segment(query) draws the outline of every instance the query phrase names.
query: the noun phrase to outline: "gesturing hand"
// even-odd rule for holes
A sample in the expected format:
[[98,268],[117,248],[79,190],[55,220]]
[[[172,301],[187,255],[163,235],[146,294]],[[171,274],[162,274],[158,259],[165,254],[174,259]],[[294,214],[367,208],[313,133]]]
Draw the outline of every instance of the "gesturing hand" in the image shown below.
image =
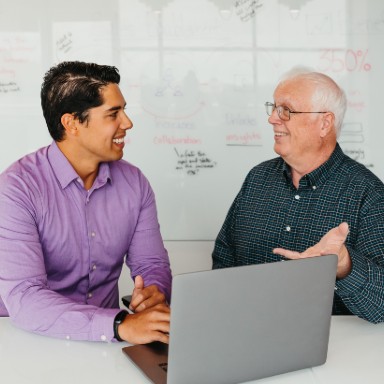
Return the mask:
[[338,257],[337,278],[341,278],[345,277],[350,273],[351,267],[351,259],[348,250],[344,244],[349,232],[349,227],[347,223],[343,222],[339,226],[332,229],[325,234],[318,243],[301,253],[281,248],[272,249],[274,254],[278,254],[289,259],[297,259],[318,256],[329,254],[336,254]]

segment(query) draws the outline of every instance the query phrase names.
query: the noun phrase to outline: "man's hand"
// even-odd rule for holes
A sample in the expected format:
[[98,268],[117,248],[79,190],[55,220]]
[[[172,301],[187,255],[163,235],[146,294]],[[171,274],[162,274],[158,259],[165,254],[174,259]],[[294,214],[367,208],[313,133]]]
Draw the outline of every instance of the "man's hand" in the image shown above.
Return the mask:
[[332,229],[324,235],[318,243],[301,253],[280,248],[275,248],[273,251],[274,254],[278,254],[289,259],[298,259],[329,254],[336,254],[338,257],[337,278],[344,278],[350,273],[352,265],[348,250],[345,246],[345,241],[349,232],[349,227],[347,223],[343,222],[339,226]]
[[144,286],[144,280],[139,274],[135,279],[135,286],[132,295],[131,303],[130,304],[129,309],[134,312],[137,313],[149,308],[156,306],[158,304],[166,304],[166,299],[165,295],[161,292],[159,290],[156,285],[151,285],[147,287]]
[[164,304],[157,304],[157,305],[134,314],[129,314],[119,326],[118,331],[120,338],[132,344],[146,344],[154,341],[158,341],[169,344],[170,314],[170,307]]

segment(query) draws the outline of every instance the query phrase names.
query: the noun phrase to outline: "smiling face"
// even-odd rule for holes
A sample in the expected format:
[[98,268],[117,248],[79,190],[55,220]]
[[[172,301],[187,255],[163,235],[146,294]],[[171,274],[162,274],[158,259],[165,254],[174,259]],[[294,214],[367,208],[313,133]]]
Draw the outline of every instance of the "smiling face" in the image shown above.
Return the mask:
[[83,181],[87,190],[92,184],[97,174],[100,163],[119,160],[123,157],[124,139],[127,130],[132,128],[133,124],[126,114],[124,110],[126,103],[118,85],[114,83],[111,83],[101,89],[103,102],[100,106],[88,109],[88,117],[86,121],[82,122],[72,114],[68,113],[64,114],[61,118],[61,122],[65,129],[65,139],[56,143],[66,157]]
[[[319,159],[323,160],[324,128],[323,130],[325,114],[314,114],[310,113],[296,114],[290,114],[290,121],[284,121],[280,119],[276,109],[267,121],[273,126],[274,136],[274,150],[292,167],[303,171],[308,166],[316,167]],[[312,83],[299,79],[292,79],[279,84],[274,93],[274,101],[277,106],[286,106],[292,111],[318,111],[317,107],[312,104],[312,97],[314,90]]]
[[121,159],[123,155],[125,131],[134,125],[126,114],[124,110],[126,103],[118,85],[116,84],[110,84],[102,89],[103,104],[98,107],[92,108],[89,111],[88,120],[82,124],[77,121],[78,133],[76,142],[77,150],[81,153],[83,157],[98,165],[101,162],[115,161]]

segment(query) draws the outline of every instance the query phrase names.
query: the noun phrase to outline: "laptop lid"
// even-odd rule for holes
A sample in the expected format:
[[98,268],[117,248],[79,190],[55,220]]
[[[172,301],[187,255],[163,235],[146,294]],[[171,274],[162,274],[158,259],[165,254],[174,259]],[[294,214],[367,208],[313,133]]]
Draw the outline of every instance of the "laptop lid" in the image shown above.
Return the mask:
[[148,375],[148,367],[145,372],[156,384],[156,372],[163,376],[162,383],[174,384],[178,383],[189,384],[237,383],[258,379],[322,364],[326,361],[337,263],[337,255],[328,255],[319,257],[258,265],[253,265],[179,275],[175,276],[173,282],[170,339],[168,351],[168,368],[165,374],[166,348],[159,353],[157,359],[148,358],[152,348],[148,346],[137,346],[127,347],[122,350],[142,369],[140,354],[147,365],[151,359],[152,375]]

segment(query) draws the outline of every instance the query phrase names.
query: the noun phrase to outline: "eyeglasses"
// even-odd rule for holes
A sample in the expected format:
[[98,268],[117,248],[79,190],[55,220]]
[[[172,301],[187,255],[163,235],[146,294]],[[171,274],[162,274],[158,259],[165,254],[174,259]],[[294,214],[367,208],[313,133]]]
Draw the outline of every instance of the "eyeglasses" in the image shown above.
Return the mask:
[[270,117],[276,108],[279,118],[284,121],[289,121],[290,119],[290,115],[293,114],[314,113],[318,113],[323,114],[329,112],[311,112],[293,111],[284,105],[276,106],[276,104],[270,102],[266,102],[265,105],[267,113]]

